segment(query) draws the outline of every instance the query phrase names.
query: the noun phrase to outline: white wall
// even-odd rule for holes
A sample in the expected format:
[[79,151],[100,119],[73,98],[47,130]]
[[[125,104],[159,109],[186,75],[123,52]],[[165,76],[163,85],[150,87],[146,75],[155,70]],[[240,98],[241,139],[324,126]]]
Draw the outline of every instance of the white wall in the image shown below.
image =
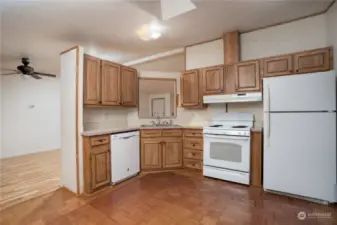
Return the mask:
[[50,150],[59,149],[60,145],[60,82],[59,78],[44,78],[40,80],[25,76],[15,75],[11,76],[2,76],[2,95],[2,157],[9,157]]
[[337,3],[335,3],[330,9],[327,14],[327,40],[328,44],[334,47],[334,67],[336,71],[337,65]]
[[192,69],[205,67],[222,64],[224,63],[224,50],[223,39],[213,41],[209,42],[198,45],[191,46],[186,48],[186,69]]
[[240,35],[241,49],[241,59],[242,61],[289,53],[305,50],[323,47],[327,47],[327,31],[326,14],[316,16],[272,27],[243,34]]

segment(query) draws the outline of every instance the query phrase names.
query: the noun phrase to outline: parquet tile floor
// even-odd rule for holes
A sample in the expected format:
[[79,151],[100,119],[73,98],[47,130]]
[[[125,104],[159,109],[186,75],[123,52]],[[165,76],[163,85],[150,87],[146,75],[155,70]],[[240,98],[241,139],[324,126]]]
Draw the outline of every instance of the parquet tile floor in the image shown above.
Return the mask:
[[[10,208],[0,213],[0,225],[24,225],[28,224],[41,225],[195,225],[199,224],[208,225],[261,225],[265,224],[280,225],[295,225],[299,224],[314,225],[337,225],[337,206],[327,206],[282,196],[266,193],[259,189],[202,177],[199,173],[191,172],[166,172],[142,176],[116,188],[109,188],[93,196],[87,197],[77,197],[62,188],[52,193]],[[300,212],[325,214],[326,218],[307,218],[300,221],[296,215]]]

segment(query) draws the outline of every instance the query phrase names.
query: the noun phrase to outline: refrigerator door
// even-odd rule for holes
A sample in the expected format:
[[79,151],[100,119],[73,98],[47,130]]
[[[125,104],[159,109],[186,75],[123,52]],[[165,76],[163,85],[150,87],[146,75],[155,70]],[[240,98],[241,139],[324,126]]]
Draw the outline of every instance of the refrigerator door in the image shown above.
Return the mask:
[[302,111],[336,111],[336,72],[332,71],[325,72],[301,75],[293,75],[269,78],[263,78],[263,90],[264,112],[282,112],[289,111],[287,112]]
[[336,113],[269,113],[264,113],[265,117],[269,117],[269,128],[269,132],[264,132],[264,166],[263,170],[264,174],[264,189],[272,190],[332,202],[337,202],[336,183]]

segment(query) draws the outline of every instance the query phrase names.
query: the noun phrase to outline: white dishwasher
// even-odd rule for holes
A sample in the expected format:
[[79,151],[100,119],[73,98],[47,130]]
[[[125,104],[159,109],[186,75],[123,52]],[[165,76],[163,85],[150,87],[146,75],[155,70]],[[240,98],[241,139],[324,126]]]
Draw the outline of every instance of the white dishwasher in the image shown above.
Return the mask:
[[138,174],[140,170],[140,157],[139,144],[140,146],[139,139],[139,131],[131,131],[133,132],[128,132],[116,134],[111,135],[111,180],[113,184],[115,184]]

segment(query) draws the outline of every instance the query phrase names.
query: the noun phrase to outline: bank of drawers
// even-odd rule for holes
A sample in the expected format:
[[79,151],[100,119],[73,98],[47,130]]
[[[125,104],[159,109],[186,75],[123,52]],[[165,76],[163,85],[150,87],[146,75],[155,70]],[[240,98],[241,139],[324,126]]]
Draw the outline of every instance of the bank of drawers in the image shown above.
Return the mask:
[[199,170],[202,170],[203,164],[203,144],[202,129],[184,129],[183,134],[183,141],[184,161],[184,167],[187,168]]

